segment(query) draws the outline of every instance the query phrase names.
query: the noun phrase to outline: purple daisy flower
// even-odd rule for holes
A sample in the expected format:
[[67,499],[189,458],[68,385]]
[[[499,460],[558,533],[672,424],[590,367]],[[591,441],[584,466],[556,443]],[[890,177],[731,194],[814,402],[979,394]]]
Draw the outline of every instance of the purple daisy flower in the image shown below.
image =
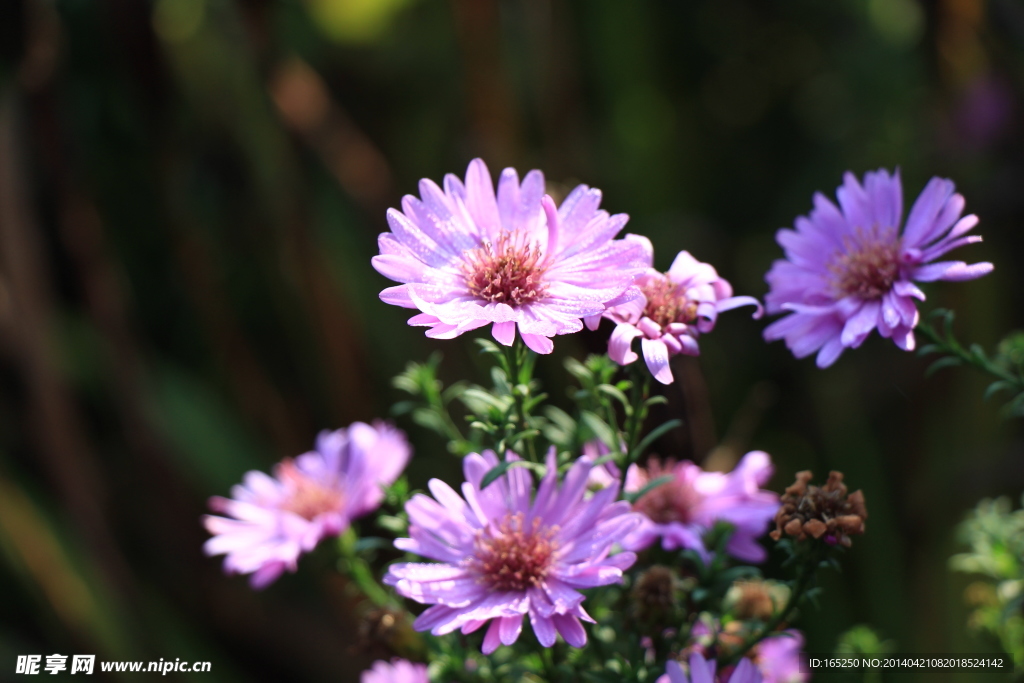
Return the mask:
[[[609,556],[612,545],[632,531],[640,521],[625,501],[615,502],[620,488],[616,482],[585,499],[592,459],[581,458],[572,465],[559,489],[553,448],[547,458],[547,472],[531,502],[531,476],[524,468],[513,468],[481,491],[480,481],[499,461],[493,452],[471,454],[464,459],[465,482],[462,486],[463,498],[438,478],[428,482],[434,498],[418,494],[405,505],[410,519],[410,538],[396,540],[395,547],[441,562],[392,564],[384,580],[405,597],[431,606],[416,619],[414,627],[440,636],[460,629],[465,635],[491,622],[483,641],[483,652],[490,655],[500,644],[511,645],[518,639],[526,614],[541,645],[551,647],[559,634],[573,647],[584,647],[587,637],[580,620],[594,622],[581,605],[585,598],[580,589],[621,582],[623,571],[637,559],[631,551]],[[516,454],[508,453],[508,460],[518,460]]]
[[766,638],[757,645],[752,654],[752,658],[763,676],[764,683],[804,683],[810,679],[809,673],[801,670],[801,650],[804,644],[804,639],[799,630],[789,629],[779,634]]
[[718,313],[746,305],[756,306],[754,318],[762,316],[762,307],[755,298],[747,296],[734,297],[732,288],[728,281],[720,277],[711,265],[700,262],[686,251],[679,252],[666,274],[653,269],[653,247],[646,237],[628,234],[625,239],[643,247],[647,269],[635,282],[643,294],[640,298],[609,308],[603,315],[617,324],[609,340],[609,356],[622,366],[638,360],[638,356],[631,348],[633,339],[640,337],[645,362],[655,379],[664,384],[669,384],[674,380],[669,364],[670,357],[678,354],[699,355],[697,337],[714,329]]
[[785,252],[787,260],[777,260],[765,277],[771,288],[765,299],[768,313],[790,313],[765,329],[764,336],[767,341],[782,339],[798,359],[817,351],[817,365],[823,369],[834,363],[846,348],[858,348],[876,327],[883,338],[891,338],[899,348],[910,351],[916,346],[913,330],[920,318],[914,299],[925,300],[925,295],[912,281],[971,280],[993,271],[993,264],[985,262],[969,265],[961,261],[932,261],[957,247],[981,241],[981,236],[965,236],[978,222],[976,215],[961,216],[965,202],[950,180],[933,177],[913,205],[901,233],[902,189],[898,171],[892,175],[883,169],[865,174],[863,187],[851,172],[837,190],[839,208],[818,192],[814,197],[814,207],[809,216],[796,218],[795,230],[781,229],[775,238]]
[[352,520],[377,508],[385,496],[381,488],[396,481],[408,461],[410,450],[403,432],[383,423],[368,424],[356,422],[347,429],[320,432],[315,450],[277,464],[273,478],[260,471],[248,471],[241,484],[232,488],[232,498],[213,497],[210,501],[211,510],[227,516],[206,515],[203,523],[213,536],[204,544],[207,555],[226,554],[224,565],[226,573],[252,573],[251,584],[254,588],[263,588],[278,578],[286,569],[295,572],[299,555],[313,549],[321,539],[343,533]]
[[655,683],[762,683],[762,676],[760,672],[749,659],[742,659],[727,677],[724,672],[716,678],[717,661],[713,660],[708,661],[699,653],[694,653],[689,659],[689,675],[684,671],[680,663],[671,659],[666,665],[666,674],[660,677]]
[[376,661],[371,669],[362,673],[361,683],[429,683],[426,666],[422,664],[415,664],[405,660],[396,658],[390,663],[382,661]]
[[468,166],[465,183],[451,173],[445,177],[443,190],[428,178],[420,182],[420,197],[404,196],[401,211],[390,209],[386,215],[392,232],[379,235],[380,254],[371,260],[378,273],[403,284],[382,290],[380,298],[387,303],[422,311],[408,320],[410,325],[430,327],[426,336],[447,340],[490,323],[493,337],[504,345],[512,345],[517,327],[526,346],[541,354],[552,352],[551,336],[581,331],[584,317],[599,316],[606,308],[640,296],[632,281],[643,267],[643,254],[635,243],[612,239],[624,226],[629,216],[600,211],[601,191],[581,185],[573,190],[557,209],[551,197],[545,194],[544,174],[534,169],[520,182],[513,168],[502,171],[496,195],[485,163],[476,158]]
[[639,491],[650,481],[667,474],[673,476],[672,480],[653,489],[634,503],[634,510],[643,514],[644,522],[621,543],[625,549],[637,551],[647,548],[660,537],[664,550],[684,548],[695,550],[706,562],[710,557],[701,537],[719,521],[728,522],[735,527],[726,549],[730,555],[747,562],[763,562],[766,558],[766,551],[756,540],[766,533],[780,505],[778,494],[759,489],[772,476],[773,468],[770,457],[765,452],[755,451],[746,454],[731,473],[707,472],[689,461],[664,465],[652,459],[644,469],[632,464],[627,471],[625,488],[627,492]]

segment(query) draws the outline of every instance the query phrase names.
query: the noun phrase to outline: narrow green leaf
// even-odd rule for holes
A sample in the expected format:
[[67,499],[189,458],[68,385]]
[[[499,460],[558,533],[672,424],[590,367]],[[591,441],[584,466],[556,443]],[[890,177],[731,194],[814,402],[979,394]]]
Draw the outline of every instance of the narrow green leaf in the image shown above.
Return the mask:
[[566,370],[584,384],[592,383],[593,375],[591,371],[579,361],[574,358],[567,358],[564,364]]
[[984,400],[987,401],[1000,391],[1012,388],[1012,384],[1010,382],[1002,380],[991,383],[984,393]]
[[544,413],[547,418],[563,430],[570,433],[574,432],[577,425],[575,420],[566,412],[556,406],[550,405],[544,408]]
[[483,353],[500,356],[504,357],[504,353],[502,350],[497,344],[490,340],[485,338],[478,338],[473,341],[480,347],[481,353]]
[[674,479],[674,475],[662,475],[653,480],[636,492],[624,494],[624,499],[632,504],[655,488],[671,481]]
[[961,359],[953,356],[948,356],[937,360],[930,365],[924,373],[925,377],[930,377],[943,368],[958,366],[962,364]]
[[645,436],[629,455],[628,462],[635,462],[653,442],[666,433],[682,425],[682,420],[676,419],[672,419],[658,426]]
[[599,439],[610,449],[614,451],[618,448],[616,432],[606,422],[593,412],[585,410],[581,412],[581,420],[594,434]]
[[667,405],[668,401],[667,397],[660,395],[652,396],[645,401],[643,405],[647,408],[657,405]]
[[485,474],[480,484],[480,490],[484,489],[507,472],[510,469],[514,467],[525,467],[538,472],[542,476],[546,469],[543,465],[523,460],[506,461],[500,463]]
[[631,407],[630,402],[626,395],[618,388],[609,384],[602,384],[597,387],[598,392],[605,394],[619,401],[629,414]]

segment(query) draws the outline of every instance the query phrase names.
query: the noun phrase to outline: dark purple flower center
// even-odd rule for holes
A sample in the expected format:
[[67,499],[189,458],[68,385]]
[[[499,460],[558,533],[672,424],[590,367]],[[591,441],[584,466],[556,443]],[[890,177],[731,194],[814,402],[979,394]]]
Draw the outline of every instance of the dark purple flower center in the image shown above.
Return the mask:
[[344,498],[340,491],[324,486],[300,471],[291,460],[282,462],[279,468],[278,475],[282,482],[286,484],[288,495],[279,505],[280,509],[292,512],[308,520],[312,520],[321,514],[339,510],[342,506]]
[[844,237],[844,249],[836,253],[828,267],[832,274],[832,286],[839,296],[854,296],[867,300],[880,298],[889,291],[899,276],[901,246],[895,230],[891,228],[881,229],[876,226],[869,230],[857,229],[854,235]]
[[640,287],[647,300],[644,315],[663,328],[672,323],[690,323],[696,318],[697,303],[687,299],[679,286],[665,275]]
[[501,234],[496,243],[487,242],[475,249],[469,250],[464,254],[465,260],[462,267],[468,288],[471,294],[488,302],[505,303],[512,306],[525,305],[541,299],[547,292],[542,278],[545,268],[541,265],[542,255],[538,245],[523,244],[516,234],[505,231]]
[[553,556],[559,544],[553,539],[556,529],[542,526],[540,519],[534,519],[532,524],[525,524],[522,513],[508,515],[495,530],[486,529],[479,532],[475,542],[475,552],[471,565],[479,575],[482,582],[499,591],[519,591],[540,585],[549,572],[553,563]]
[[[676,474],[673,480],[655,488],[640,498],[634,505],[634,510],[642,513],[655,523],[664,524],[675,522],[685,524],[693,521],[698,507],[703,500],[703,496],[690,483]],[[664,468],[653,460],[647,467],[648,476],[651,481],[665,474],[672,474],[671,468]]]

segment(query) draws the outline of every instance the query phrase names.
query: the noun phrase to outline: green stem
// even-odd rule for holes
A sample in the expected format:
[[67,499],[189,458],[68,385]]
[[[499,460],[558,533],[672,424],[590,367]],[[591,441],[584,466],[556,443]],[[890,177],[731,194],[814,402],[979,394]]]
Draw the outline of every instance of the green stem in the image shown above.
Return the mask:
[[450,415],[441,395],[435,386],[428,388],[426,395],[427,402],[442,419],[446,434],[450,442],[455,442],[459,450],[460,454],[463,454],[468,443],[461,431]]
[[626,422],[626,454],[632,453],[638,444],[643,424],[647,415],[646,401],[650,391],[650,375],[638,366],[640,362],[636,361],[630,365],[631,383],[631,412]]
[[1010,383],[1020,390],[1024,390],[1024,379],[997,365],[987,358],[971,349],[966,349],[950,334],[946,339],[941,335],[926,322],[921,322],[917,328],[921,332],[942,352],[956,357],[968,364],[999,379]]
[[355,549],[356,535],[351,527],[339,537],[338,546],[341,556],[340,567],[353,581],[366,597],[379,607],[393,607],[395,602],[390,595],[375,578],[374,573],[369,564],[356,553]]
[[[508,367],[508,379],[511,389],[517,416],[516,430],[522,433],[528,430],[528,416],[525,405],[525,401],[530,388],[532,377],[519,378],[523,368],[528,366],[522,362],[521,354],[525,355],[527,351],[521,340],[517,338],[513,346],[504,348]],[[538,462],[533,438],[524,437],[528,460]]]

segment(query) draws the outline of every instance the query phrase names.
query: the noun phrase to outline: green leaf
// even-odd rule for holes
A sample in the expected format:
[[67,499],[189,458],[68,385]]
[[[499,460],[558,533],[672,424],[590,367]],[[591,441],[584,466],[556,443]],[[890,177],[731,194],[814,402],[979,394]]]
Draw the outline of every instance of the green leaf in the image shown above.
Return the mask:
[[662,395],[655,395],[647,399],[643,404],[645,408],[657,405],[667,405],[668,401],[667,397]]
[[609,384],[602,384],[597,387],[597,391],[607,395],[617,400],[622,404],[626,411],[627,415],[631,413],[632,407],[628,398],[621,390],[616,387]]
[[544,410],[545,416],[553,423],[563,430],[570,433],[575,431],[577,424],[575,420],[566,412],[557,406],[549,405]]
[[941,346],[937,344],[926,344],[918,349],[918,356],[925,356],[934,353],[940,352],[943,350]]
[[497,344],[489,339],[483,338],[476,338],[474,341],[480,348],[481,353],[489,354],[504,357],[504,352]]
[[373,550],[392,547],[393,543],[387,539],[379,537],[361,537],[356,542],[354,548],[356,553],[361,553]]
[[404,534],[407,532],[408,522],[404,517],[392,515],[379,515],[376,520],[378,526],[391,532],[397,534]]
[[1011,382],[1003,380],[992,382],[986,390],[983,397],[985,401],[989,400],[992,396],[1001,391],[1012,388],[1013,386]]
[[593,373],[583,364],[574,358],[567,358],[564,364],[566,370],[584,385],[592,384],[593,380]]
[[629,493],[624,494],[624,499],[631,503],[635,502],[654,489],[673,480],[675,475],[662,475],[649,482],[637,492]]
[[610,449],[614,451],[619,448],[617,434],[606,422],[593,412],[585,410],[581,412],[581,420],[594,434],[599,439]]
[[546,467],[541,464],[523,460],[515,460],[509,461],[507,460],[500,463],[485,474],[480,484],[479,488],[481,491],[503,475],[510,469],[514,467],[526,467],[536,472],[542,477],[546,472]]
[[645,436],[629,455],[628,462],[635,462],[652,443],[666,433],[682,425],[682,420],[676,419],[672,419],[658,426]]
[[930,377],[943,368],[958,366],[962,365],[962,359],[952,356],[941,358],[933,362],[924,373],[925,377]]
[[459,398],[469,409],[475,412],[480,413],[486,412],[487,408],[492,408],[502,411],[506,411],[510,404],[508,399],[504,397],[498,397],[491,393],[477,386],[472,386],[465,389],[462,393]]

